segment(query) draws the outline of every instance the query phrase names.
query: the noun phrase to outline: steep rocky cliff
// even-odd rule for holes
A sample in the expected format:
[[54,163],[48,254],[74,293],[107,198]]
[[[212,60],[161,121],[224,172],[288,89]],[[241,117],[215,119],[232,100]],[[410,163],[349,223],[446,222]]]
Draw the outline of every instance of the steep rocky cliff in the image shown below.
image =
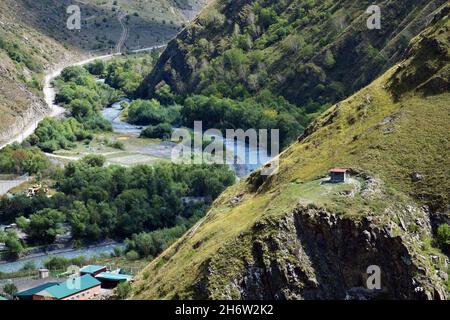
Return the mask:
[[[434,274],[427,265],[414,252],[414,237],[398,231],[398,226],[392,222],[380,221],[379,217],[365,217],[360,221],[356,222],[352,219],[340,217],[323,209],[300,205],[281,219],[264,219],[256,224],[247,235],[238,237],[236,243],[242,243],[249,246],[242,270],[229,278],[224,278],[223,273],[228,271],[228,266],[236,257],[217,255],[207,262],[204,277],[194,286],[205,298],[226,299],[270,299],[368,299],[379,297],[394,299],[445,299],[446,295],[445,287],[439,284],[439,276]],[[367,289],[368,267],[374,265],[380,267],[382,289],[372,291]],[[422,212],[414,219],[424,227],[424,234],[432,234],[427,214]]]
[[[449,75],[450,35],[449,5],[436,12],[426,29],[411,41],[401,63],[390,69],[368,86],[332,107],[312,123],[299,140],[279,156],[280,170],[272,176],[263,176],[260,171],[253,173],[248,179],[229,189],[216,200],[209,214],[184,236],[150,264],[138,277],[133,289],[133,299],[346,299],[446,299],[449,295],[449,258],[439,250],[435,235],[437,226],[449,222],[449,167],[450,138],[448,128],[450,109]],[[336,166],[349,168],[350,177],[346,184],[331,184],[327,182],[327,170]],[[381,274],[381,290],[368,290],[366,282],[370,265],[379,267]]]

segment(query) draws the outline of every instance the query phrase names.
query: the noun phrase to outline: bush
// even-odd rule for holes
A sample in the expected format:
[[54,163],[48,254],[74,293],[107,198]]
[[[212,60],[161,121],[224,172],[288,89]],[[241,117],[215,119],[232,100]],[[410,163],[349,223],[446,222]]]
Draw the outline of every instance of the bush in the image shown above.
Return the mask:
[[106,72],[106,64],[104,61],[100,60],[97,60],[92,63],[89,64],[85,67],[92,75],[101,76]]
[[117,257],[119,257],[123,255],[123,251],[121,247],[114,247],[113,251],[112,256]]
[[15,174],[22,174],[26,173],[33,174],[40,172],[50,167],[50,163],[47,157],[37,148],[29,148],[16,144],[6,147],[0,151],[0,173]]
[[156,125],[162,122],[165,122],[168,116],[167,111],[157,100],[154,99],[150,100],[136,100],[131,103],[129,107],[128,116],[129,122],[134,124],[141,125]]
[[128,252],[127,251],[126,256],[125,254],[127,260],[134,261],[138,260],[140,257],[138,252],[134,250],[132,250]]
[[41,64],[34,60],[33,56],[26,51],[19,44],[4,40],[0,37],[0,49],[4,49],[10,58],[18,63],[23,63],[26,67],[32,71],[36,72],[40,72],[43,68]]
[[128,297],[131,292],[132,288],[131,289],[131,284],[127,282],[123,282],[118,285],[115,291],[115,296],[116,294],[117,299],[124,300]]
[[8,283],[3,286],[3,292],[4,292],[10,296],[12,297],[12,296],[18,292],[18,290],[14,283]]
[[60,225],[65,219],[65,215],[61,212],[54,209],[46,208],[30,216],[30,223],[27,229],[27,232],[32,243],[41,244],[48,244],[53,243],[60,230]]
[[32,271],[37,269],[35,263],[31,261],[27,261],[29,262],[26,262],[22,268],[22,270],[27,271]]
[[441,247],[444,251],[449,252],[450,246],[450,225],[447,224],[443,224],[439,226],[437,232],[437,240],[439,247]]
[[155,257],[161,253],[174,241],[183,235],[191,225],[188,221],[182,221],[178,226],[171,228],[159,230],[147,233],[134,234],[131,240],[128,239],[124,242],[126,243],[128,252],[136,251],[140,257]]
[[87,155],[89,156],[85,156],[82,160],[83,162],[92,167],[103,167],[106,161],[106,159],[104,156],[98,155]]
[[171,139],[173,131],[171,124],[167,123],[162,123],[155,126],[150,126],[143,130],[141,134],[141,137],[156,139],[168,140]]
[[60,257],[54,256],[56,257],[52,257],[49,259],[44,261],[44,265],[47,269],[52,270],[63,270],[67,268],[70,265],[67,259]]
[[118,140],[108,144],[108,146],[112,147],[112,148],[121,150],[125,150],[125,144],[121,141]]
[[7,258],[11,259],[15,259],[19,258],[21,254],[24,250],[22,243],[18,238],[15,232],[13,231],[9,231],[7,232],[0,232],[0,242],[4,242],[6,246],[7,249],[6,254]]
[[28,140],[32,145],[36,145],[45,152],[53,152],[60,149],[74,148],[76,140],[77,141],[83,140],[89,137],[88,133],[78,121],[73,118],[62,120],[51,118],[46,118],[41,122],[33,135]]
[[88,262],[86,258],[84,257],[71,258],[67,258],[55,256],[54,256],[49,259],[44,261],[44,265],[47,269],[52,270],[62,271],[67,269],[69,267],[74,265],[80,267],[84,265]]

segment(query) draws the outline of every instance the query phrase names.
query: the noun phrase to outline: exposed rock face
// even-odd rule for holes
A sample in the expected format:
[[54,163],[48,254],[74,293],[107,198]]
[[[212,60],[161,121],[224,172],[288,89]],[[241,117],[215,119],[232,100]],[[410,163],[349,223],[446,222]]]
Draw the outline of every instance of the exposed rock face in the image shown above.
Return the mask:
[[11,124],[5,127],[2,126],[2,130],[0,130],[0,143],[7,140],[19,135],[25,128],[31,125],[40,120],[46,115],[50,112],[50,107],[43,100],[32,93],[23,86],[18,87],[18,91],[22,93],[20,99],[25,101],[24,106],[26,107],[16,114],[15,112],[10,111]]
[[[425,263],[419,260],[414,248],[415,238],[409,234],[396,235],[398,227],[392,222],[382,224],[376,218],[366,217],[359,222],[346,218],[341,218],[322,209],[299,207],[294,211],[277,221],[269,220],[253,227],[251,259],[245,257],[244,268],[227,281],[221,284],[215,283],[214,275],[221,270],[215,270],[216,262],[213,258],[207,266],[209,274],[199,288],[207,291],[207,296],[222,299],[370,299],[376,297],[395,299],[446,299],[446,294],[441,279],[435,277]],[[381,273],[381,291],[367,289],[368,266],[379,266]],[[424,224],[422,230],[427,233],[431,232],[429,221],[425,216],[425,212],[421,211]]]

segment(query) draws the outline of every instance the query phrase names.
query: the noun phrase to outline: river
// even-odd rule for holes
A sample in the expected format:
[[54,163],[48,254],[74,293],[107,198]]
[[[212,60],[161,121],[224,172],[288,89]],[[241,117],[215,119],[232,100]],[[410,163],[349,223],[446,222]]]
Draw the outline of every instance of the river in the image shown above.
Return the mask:
[[[230,166],[238,178],[242,178],[246,177],[264,164],[270,161],[273,158],[267,154],[267,150],[264,148],[252,145],[242,141],[236,141],[232,139],[227,139],[222,137],[214,136],[218,141],[222,141],[228,153],[233,152],[234,155],[241,155],[246,158],[234,164],[232,163]],[[132,103],[130,99],[125,98],[120,101],[113,104],[109,108],[105,108],[102,112],[103,117],[111,122],[114,132],[134,136],[139,136],[144,128],[144,127],[135,125],[122,121],[120,116],[123,109],[122,103]],[[143,151],[147,152],[151,152],[151,147],[143,147]],[[233,162],[233,160],[229,160],[229,162]]]
[[114,132],[124,134],[126,135],[139,136],[143,130],[142,126],[133,125],[123,121],[120,119],[120,115],[123,110],[122,104],[131,102],[129,99],[125,98],[120,101],[113,104],[109,108],[105,108],[102,112],[104,118],[111,122]]
[[0,272],[8,273],[13,272],[19,271],[23,268],[25,264],[31,262],[38,268],[44,267],[44,262],[50,258],[54,256],[68,258],[75,258],[80,257],[91,258],[96,257],[102,254],[109,254],[113,253],[115,246],[123,247],[123,244],[114,244],[108,243],[108,244],[91,247],[84,248],[75,250],[71,249],[55,251],[50,254],[45,254],[26,258],[13,262],[0,263]]

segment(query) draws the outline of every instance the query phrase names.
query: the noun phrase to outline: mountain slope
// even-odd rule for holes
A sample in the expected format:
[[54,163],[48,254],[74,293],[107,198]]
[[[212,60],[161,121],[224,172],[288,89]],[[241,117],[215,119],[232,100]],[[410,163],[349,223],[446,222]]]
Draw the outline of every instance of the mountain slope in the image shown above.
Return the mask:
[[[330,299],[383,297],[401,299],[445,299],[448,295],[445,282],[448,277],[448,258],[431,245],[436,226],[444,222],[449,223],[450,165],[449,159],[450,141],[448,126],[450,119],[449,63],[450,59],[450,7],[446,6],[435,16],[426,30],[412,40],[401,64],[390,69],[368,86],[331,108],[317,119],[296,142],[281,155],[279,173],[270,177],[261,176],[258,172],[225,192],[214,204],[208,215],[182,238],[151,263],[138,277],[133,290],[133,299],[168,299],[201,298],[224,299]],[[349,184],[333,185],[322,182],[329,168],[337,166],[351,168],[352,177]],[[367,268],[372,265],[380,266],[382,290],[378,292],[366,290]]]
[[[205,1],[201,0],[161,1],[108,0],[104,1],[94,0],[81,1],[61,0],[1,0],[0,5],[0,109],[1,116],[0,127],[0,145],[20,132],[35,121],[48,113],[48,107],[42,99],[42,91],[44,74],[58,65],[66,65],[77,60],[86,55],[99,55],[116,50],[121,38],[123,42],[122,50],[148,47],[165,42],[175,36],[183,24],[204,5]],[[66,26],[69,15],[66,11],[69,5],[79,5],[81,12],[81,30],[68,30]],[[124,27],[128,31],[123,39]],[[125,17],[119,22],[120,15]]]
[[[28,0],[19,0],[17,5],[22,8],[20,18],[30,24],[36,29],[75,50],[94,51],[108,51],[118,43],[123,31],[122,26],[118,19],[122,15],[126,16],[123,21],[128,30],[128,36],[125,42],[127,48],[132,49],[164,43],[174,37],[178,32],[181,26],[188,20],[188,16],[195,14],[204,3],[203,0],[199,1],[187,0],[179,1],[165,0],[161,1],[151,0],[144,1],[126,0],[88,0],[82,1],[60,0],[42,0],[38,1]],[[81,30],[68,30],[65,25],[69,17],[65,10],[71,5],[79,5],[81,16]]]
[[0,145],[9,138],[21,132],[22,129],[35,119],[45,115],[48,111],[48,107],[42,98],[43,73],[53,65],[57,63],[73,59],[72,55],[59,43],[17,18],[20,14],[22,7],[15,1],[6,0],[0,2],[0,121]]
[[378,30],[367,30],[366,21],[369,16],[365,12],[372,1],[308,1],[242,0],[237,1],[217,0],[210,4],[188,28],[169,44],[160,61],[141,89],[143,95],[152,96],[161,83],[168,83],[176,93],[184,95],[197,94],[223,96],[240,99],[267,89],[310,112],[314,112],[346,97],[369,83],[399,61],[409,41],[424,29],[432,14],[445,0],[379,1],[382,15],[382,28]]

